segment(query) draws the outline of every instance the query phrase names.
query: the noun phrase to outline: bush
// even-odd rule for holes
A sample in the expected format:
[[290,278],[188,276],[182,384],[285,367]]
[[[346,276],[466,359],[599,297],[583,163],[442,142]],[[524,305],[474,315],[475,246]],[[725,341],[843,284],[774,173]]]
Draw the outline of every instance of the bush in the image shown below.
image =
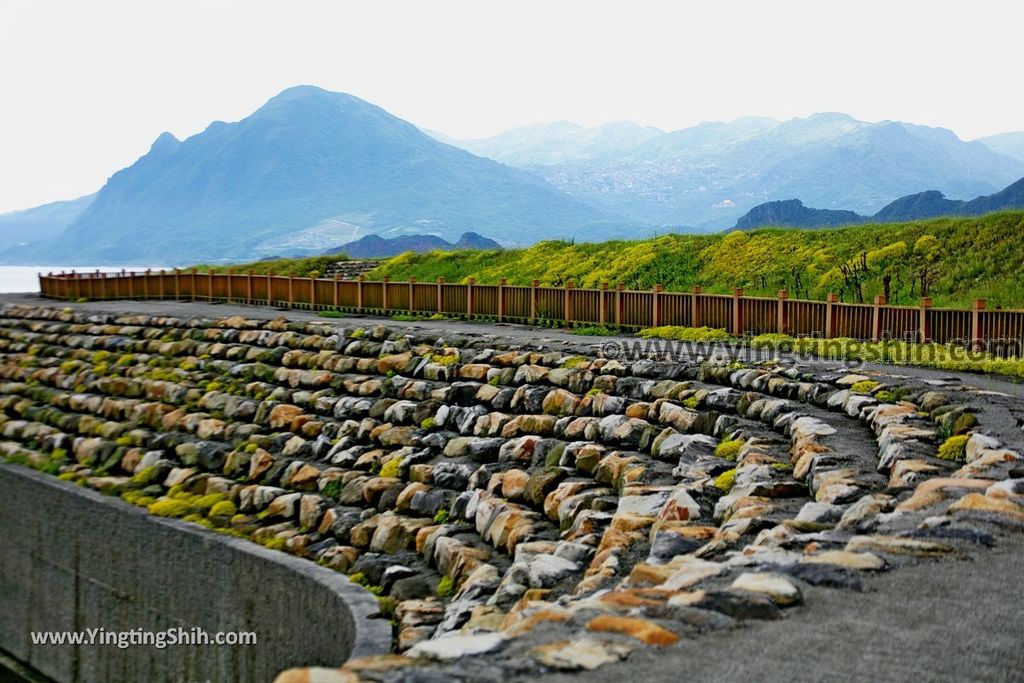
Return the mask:
[[941,459],[953,461],[962,461],[965,457],[966,445],[970,435],[960,435],[958,436],[952,436],[946,439],[939,447],[937,455]]
[[674,341],[701,342],[724,342],[733,341],[734,337],[723,329],[704,327],[663,326],[640,329],[638,335],[643,338],[656,338]]

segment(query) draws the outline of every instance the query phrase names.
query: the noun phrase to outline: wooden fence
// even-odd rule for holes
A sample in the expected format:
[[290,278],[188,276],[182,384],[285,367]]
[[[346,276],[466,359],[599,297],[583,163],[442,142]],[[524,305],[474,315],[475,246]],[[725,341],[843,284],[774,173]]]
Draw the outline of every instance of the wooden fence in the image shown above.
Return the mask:
[[159,299],[228,302],[296,308],[382,314],[441,315],[524,323],[562,325],[599,325],[627,329],[671,325],[722,328],[739,337],[777,332],[795,336],[846,337],[861,340],[895,339],[982,346],[999,355],[1019,355],[1024,332],[1024,310],[987,310],[983,299],[975,300],[971,309],[935,308],[929,298],[921,299],[919,306],[889,306],[881,295],[871,304],[841,303],[833,293],[824,301],[790,299],[785,290],[774,298],[745,296],[740,287],[732,295],[704,294],[698,286],[690,292],[665,292],[659,284],[649,291],[633,291],[603,283],[599,289],[541,286],[536,280],[529,286],[476,284],[472,277],[464,284],[446,283],[443,277],[434,282],[398,282],[309,278],[243,273],[203,273],[176,269],[168,271],[39,274],[40,290],[44,297],[71,300]]

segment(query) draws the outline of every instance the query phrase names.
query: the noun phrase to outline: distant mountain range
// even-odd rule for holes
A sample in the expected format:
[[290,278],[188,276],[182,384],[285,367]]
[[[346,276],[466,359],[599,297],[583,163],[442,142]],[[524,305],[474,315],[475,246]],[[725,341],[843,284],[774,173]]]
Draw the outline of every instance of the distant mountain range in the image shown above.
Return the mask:
[[865,123],[844,114],[824,113],[785,122],[751,116],[727,123],[713,122],[667,133],[624,123],[588,130],[561,123],[517,129],[489,139],[455,142],[467,149],[510,164],[527,167],[567,193],[648,226],[672,229],[686,227],[712,231],[731,224],[747,210],[766,201],[797,196],[815,206],[874,213],[897,197],[933,188],[957,199],[991,193],[1024,175],[1024,134],[1010,134],[967,143],[948,130],[889,121]]
[[992,193],[1024,175],[1024,133],[1008,133],[966,143],[948,130],[894,122],[866,123],[843,114],[825,113],[783,122],[754,116],[667,132],[624,121],[588,129],[565,121],[516,129],[491,138],[460,141],[424,131],[356,97],[304,85],[283,91],[249,116],[235,123],[218,122],[182,141],[165,132],[137,162],[115,173],[95,195],[0,216],[0,262],[93,264],[133,262],[170,265],[320,254],[374,234],[384,240],[405,236],[420,237],[423,248],[435,248],[471,231],[510,247],[559,238],[591,241],[619,237],[644,237],[656,232],[721,230],[760,204],[793,197],[835,213],[817,214],[798,202],[763,208],[757,221],[839,224],[866,216],[890,221],[926,210],[961,211],[947,203]]
[[94,194],[71,200],[54,202],[29,209],[4,214],[0,214],[0,243],[6,247],[16,247],[54,238],[84,212],[96,198]]
[[377,235],[369,235],[324,252],[330,254],[344,254],[352,258],[381,258],[395,256],[408,251],[419,252],[465,250],[485,250],[500,249],[501,245],[497,242],[473,232],[466,232],[455,242],[449,242],[435,235],[407,235],[390,238],[383,238]]
[[936,189],[902,197],[890,203],[871,216],[861,215],[852,211],[808,208],[798,199],[769,202],[756,206],[738,220],[734,229],[749,230],[765,227],[789,227],[809,229],[836,227],[869,223],[893,223],[947,216],[976,216],[991,212],[1015,209],[1024,209],[1024,177],[999,192],[968,201],[948,199]]
[[4,259],[64,261],[86,264],[131,260],[158,264],[247,259],[279,254],[318,253],[366,234],[433,234],[454,239],[469,230],[498,236],[508,244],[529,244],[541,239],[585,235],[600,239],[634,227],[630,221],[563,194],[540,178],[439,142],[378,107],[351,96],[304,85],[284,91],[238,123],[213,122],[205,131],[180,142],[167,132],[158,138],[148,153],[131,166],[114,174],[87,208],[51,240],[6,251]]

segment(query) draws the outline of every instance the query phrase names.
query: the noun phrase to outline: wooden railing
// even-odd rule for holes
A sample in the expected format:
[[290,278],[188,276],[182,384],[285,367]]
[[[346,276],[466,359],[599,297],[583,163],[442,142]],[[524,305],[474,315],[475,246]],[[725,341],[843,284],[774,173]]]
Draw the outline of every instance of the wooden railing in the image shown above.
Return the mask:
[[412,278],[407,282],[325,279],[239,273],[210,273],[177,269],[165,271],[39,274],[40,290],[44,297],[71,300],[159,299],[226,302],[377,314],[433,314],[536,324],[595,325],[629,329],[667,325],[717,327],[739,336],[779,332],[795,336],[846,337],[861,340],[895,339],[992,347],[998,355],[1018,355],[1024,335],[1024,310],[986,310],[985,300],[975,300],[971,309],[934,308],[930,298],[922,298],[918,307],[886,305],[885,297],[875,297],[872,304],[841,303],[833,293],[824,301],[790,299],[786,290],[774,297],[747,297],[739,287],[731,295],[705,294],[696,286],[689,292],[666,292],[659,284],[649,291],[634,291],[603,283],[599,289],[542,286],[535,279],[530,286],[477,284],[472,277],[459,284],[445,282],[444,277],[428,284]]

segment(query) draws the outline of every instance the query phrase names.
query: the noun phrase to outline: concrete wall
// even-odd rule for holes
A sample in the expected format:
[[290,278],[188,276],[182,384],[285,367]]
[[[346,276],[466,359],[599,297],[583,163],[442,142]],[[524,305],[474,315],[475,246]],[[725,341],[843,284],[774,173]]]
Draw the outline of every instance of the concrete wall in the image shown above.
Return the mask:
[[[350,657],[386,651],[391,643],[388,621],[370,616],[377,613],[376,599],[341,575],[310,562],[175,520],[154,518],[143,510],[25,468],[0,463],[0,648],[60,683],[110,681],[270,681],[279,670],[296,665],[338,666]],[[208,631],[254,631],[259,639],[256,646],[179,646],[162,649],[146,647],[32,645],[29,631],[81,630],[98,626],[110,631],[136,629],[157,630],[200,627]]]

